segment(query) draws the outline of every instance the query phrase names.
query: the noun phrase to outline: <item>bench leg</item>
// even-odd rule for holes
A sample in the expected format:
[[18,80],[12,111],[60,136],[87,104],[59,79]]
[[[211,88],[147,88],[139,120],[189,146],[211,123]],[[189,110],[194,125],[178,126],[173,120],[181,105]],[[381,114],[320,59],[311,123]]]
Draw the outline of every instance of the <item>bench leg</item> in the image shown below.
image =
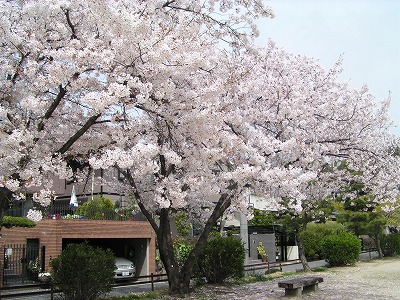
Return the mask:
[[296,296],[298,297],[302,295],[302,290],[301,288],[291,289],[285,288],[285,296]]
[[303,292],[305,293],[309,292],[313,292],[318,291],[318,284],[314,284],[316,285],[312,285],[303,287]]

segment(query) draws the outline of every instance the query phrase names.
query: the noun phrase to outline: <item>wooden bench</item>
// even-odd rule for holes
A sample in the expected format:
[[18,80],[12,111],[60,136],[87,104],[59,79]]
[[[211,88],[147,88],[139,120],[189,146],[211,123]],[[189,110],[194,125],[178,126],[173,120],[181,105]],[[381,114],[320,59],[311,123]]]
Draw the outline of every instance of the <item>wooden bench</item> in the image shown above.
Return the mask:
[[278,282],[278,286],[282,288],[285,288],[285,296],[301,296],[303,291],[305,293],[311,291],[317,291],[318,289],[318,283],[324,282],[322,277],[297,277],[290,279],[282,280]]

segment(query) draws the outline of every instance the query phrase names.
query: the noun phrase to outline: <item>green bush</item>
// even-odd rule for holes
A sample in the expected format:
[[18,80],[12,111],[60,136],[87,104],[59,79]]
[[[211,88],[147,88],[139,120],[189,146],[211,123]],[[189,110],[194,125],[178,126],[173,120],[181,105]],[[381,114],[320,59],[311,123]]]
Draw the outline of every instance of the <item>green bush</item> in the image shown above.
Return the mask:
[[182,237],[178,237],[174,242],[173,246],[174,248],[174,255],[179,267],[182,267],[188,257],[189,254],[193,247],[186,239]]
[[238,239],[234,237],[219,237],[211,237],[207,242],[204,249],[198,259],[196,271],[195,271],[198,281],[202,281],[204,277],[208,283],[221,283],[230,278],[240,278],[244,276],[244,269],[245,251],[242,242]]
[[326,236],[322,242],[322,254],[331,266],[335,266],[353,264],[356,262],[361,252],[361,242],[359,238],[352,234],[347,232],[343,232],[337,235]]
[[78,215],[82,215],[86,218],[91,219],[112,219],[114,216],[114,206],[109,198],[101,197],[101,198],[92,200],[88,202],[83,203],[82,205],[77,208],[75,213]]
[[1,226],[6,228],[17,227],[35,227],[36,225],[37,224],[33,221],[25,217],[18,217],[8,216],[4,216],[2,221]]
[[328,221],[325,223],[308,223],[306,229],[301,233],[300,237],[303,238],[305,254],[308,259],[323,259],[322,250],[322,242],[325,237],[331,235],[335,235],[345,231],[345,227],[343,225],[333,221]]
[[174,219],[177,231],[178,236],[184,237],[188,237],[192,228],[192,224],[188,221],[188,217],[187,213],[182,211],[183,212],[179,212],[175,215]]
[[393,256],[400,255],[400,233],[394,233],[396,234],[382,235],[381,238],[381,246],[385,256]]
[[63,292],[66,300],[91,300],[95,299],[102,294],[111,291],[111,286],[114,281],[115,258],[110,250],[104,250],[100,248],[95,248],[86,243],[79,244],[69,244],[59,257],[51,261],[52,275],[53,283],[60,288]]

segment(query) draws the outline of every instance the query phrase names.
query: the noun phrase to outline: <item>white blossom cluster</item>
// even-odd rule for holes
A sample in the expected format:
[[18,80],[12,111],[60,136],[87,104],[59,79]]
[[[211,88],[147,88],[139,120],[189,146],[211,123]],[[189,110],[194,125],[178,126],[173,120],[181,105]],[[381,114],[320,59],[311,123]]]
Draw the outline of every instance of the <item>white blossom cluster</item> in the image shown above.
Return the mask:
[[41,211],[33,209],[29,209],[29,210],[27,214],[27,218],[32,221],[37,222],[38,222],[43,219],[43,216]]
[[41,189],[40,192],[36,193],[33,193],[33,194],[32,198],[34,202],[38,203],[42,206],[45,207],[51,204],[52,200],[53,200],[57,197],[54,195],[54,191],[43,189]]
[[[390,155],[399,143],[388,134],[387,98],[379,105],[365,86],[354,90],[337,80],[342,68],[340,59],[329,71],[321,68],[316,60],[287,53],[272,42],[264,47],[255,46],[251,38],[257,34],[254,18],[274,15],[260,0],[240,1],[229,0],[217,1],[118,1],[54,1],[7,2],[0,3],[0,42],[0,155],[1,185],[15,192],[26,188],[41,187],[42,191],[34,195],[34,200],[45,206],[53,199],[53,178],[83,181],[93,169],[120,169],[126,176],[124,181],[108,180],[108,184],[115,190],[134,197],[150,215],[185,210],[196,217],[206,219],[210,216],[218,200],[227,205],[226,212],[247,211],[246,196],[249,190],[275,204],[281,199],[293,199],[293,207],[300,211],[304,202],[330,195],[352,180],[363,182],[383,202],[394,203],[400,182],[398,157]],[[336,168],[343,161],[347,161],[348,169]]]

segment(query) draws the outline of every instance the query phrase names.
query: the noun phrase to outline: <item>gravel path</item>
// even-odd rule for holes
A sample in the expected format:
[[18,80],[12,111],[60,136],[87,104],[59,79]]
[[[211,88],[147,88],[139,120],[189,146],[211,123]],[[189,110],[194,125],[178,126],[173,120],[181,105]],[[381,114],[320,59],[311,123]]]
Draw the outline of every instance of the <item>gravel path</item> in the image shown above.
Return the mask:
[[[318,292],[313,292],[303,295],[300,299],[325,300],[369,300],[367,299],[385,300],[400,299],[400,259],[385,259],[383,260],[377,260],[358,262],[355,266],[349,267],[331,268],[327,271],[313,274],[324,278],[324,282],[320,284]],[[254,283],[250,284],[218,286],[206,286],[197,290],[193,294],[183,299],[200,300],[219,300],[246,299],[250,300],[269,299],[289,299],[284,296],[284,289],[278,288],[277,279],[272,281]],[[165,297],[162,299],[178,299],[171,297]],[[299,297],[292,297],[291,299],[299,299]]]

